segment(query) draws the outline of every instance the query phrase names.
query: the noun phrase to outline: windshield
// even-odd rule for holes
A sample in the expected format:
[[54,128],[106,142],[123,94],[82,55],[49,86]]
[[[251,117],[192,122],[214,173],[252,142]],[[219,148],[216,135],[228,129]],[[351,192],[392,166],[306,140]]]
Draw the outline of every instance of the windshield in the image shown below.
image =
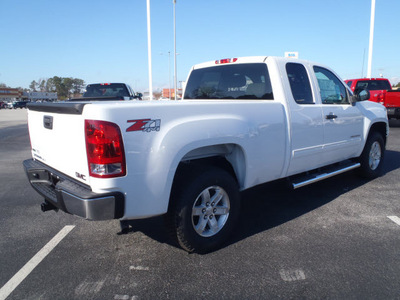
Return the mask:
[[268,71],[266,64],[262,63],[251,63],[249,64],[225,65],[193,70],[189,78],[185,91],[184,99],[266,99],[270,100],[273,99],[273,94]]
[[125,85],[123,84],[116,83],[113,83],[109,84],[91,84],[87,86],[86,91],[83,95],[83,97],[129,97],[129,94],[127,89]]
[[390,83],[386,80],[364,80],[366,81],[361,81],[357,82],[356,86],[356,90],[358,88],[363,88],[369,90],[391,90],[391,88]]

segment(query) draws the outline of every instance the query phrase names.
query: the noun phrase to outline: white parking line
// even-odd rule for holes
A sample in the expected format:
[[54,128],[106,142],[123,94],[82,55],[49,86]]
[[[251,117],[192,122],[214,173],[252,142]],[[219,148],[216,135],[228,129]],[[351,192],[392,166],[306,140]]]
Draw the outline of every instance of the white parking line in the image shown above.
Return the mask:
[[51,240],[31,259],[0,289],[0,300],[5,300],[14,290],[34,269],[58,244],[76,225],[67,225]]
[[388,216],[389,220],[390,219],[397,224],[400,225],[400,218],[396,216]]

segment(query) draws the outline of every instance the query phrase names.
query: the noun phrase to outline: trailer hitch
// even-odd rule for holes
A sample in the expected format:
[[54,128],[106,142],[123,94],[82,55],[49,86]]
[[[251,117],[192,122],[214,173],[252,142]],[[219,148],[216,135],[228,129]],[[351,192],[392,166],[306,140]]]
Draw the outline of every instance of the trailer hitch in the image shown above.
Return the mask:
[[42,212],[50,211],[51,210],[55,210],[57,213],[58,209],[58,208],[51,203],[46,200],[43,200],[45,201],[41,204],[41,208]]

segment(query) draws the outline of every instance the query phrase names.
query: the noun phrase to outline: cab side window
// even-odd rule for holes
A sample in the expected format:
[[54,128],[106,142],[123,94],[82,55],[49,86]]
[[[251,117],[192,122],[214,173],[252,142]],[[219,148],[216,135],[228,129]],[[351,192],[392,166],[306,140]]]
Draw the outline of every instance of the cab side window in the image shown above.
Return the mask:
[[301,64],[297,63],[286,63],[286,70],[291,89],[294,100],[299,104],[314,104],[310,83],[305,67]]
[[320,90],[322,104],[350,104],[346,88],[336,76],[330,71],[321,67],[314,66],[314,70],[318,83]]

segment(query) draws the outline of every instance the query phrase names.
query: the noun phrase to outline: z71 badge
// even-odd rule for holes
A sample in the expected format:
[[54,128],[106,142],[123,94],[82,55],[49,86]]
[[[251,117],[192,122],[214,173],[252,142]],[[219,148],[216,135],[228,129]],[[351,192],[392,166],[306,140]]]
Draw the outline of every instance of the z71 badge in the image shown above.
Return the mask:
[[159,119],[151,120],[153,119],[140,119],[138,120],[130,120],[126,121],[129,123],[133,123],[131,126],[126,129],[126,132],[139,131],[148,132],[155,131],[159,131],[160,129],[161,120]]

